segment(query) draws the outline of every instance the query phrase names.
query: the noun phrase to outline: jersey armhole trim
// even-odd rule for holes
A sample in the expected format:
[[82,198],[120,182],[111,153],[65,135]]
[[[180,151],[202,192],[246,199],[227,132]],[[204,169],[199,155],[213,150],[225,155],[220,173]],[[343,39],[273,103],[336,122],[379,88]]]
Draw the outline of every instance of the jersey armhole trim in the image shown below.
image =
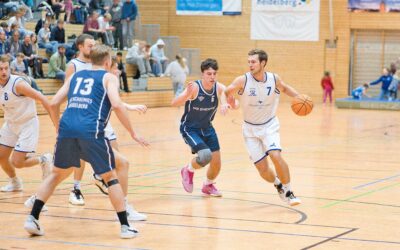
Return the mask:
[[276,78],[274,73],[272,73],[274,80],[275,87],[275,91],[274,92],[278,94],[280,94],[280,91],[277,87],[276,82]]
[[243,94],[245,90],[245,88],[247,84],[247,74],[244,74],[245,78],[245,83],[242,89],[242,91],[239,89],[237,93],[239,95],[243,95]]
[[14,82],[12,86],[12,91],[14,95],[18,97],[22,97],[24,95],[17,94],[15,87],[16,83],[20,81],[20,80],[24,81],[30,85],[23,77],[17,77],[14,81]]
[[196,83],[198,88],[197,95],[193,98],[189,98],[188,101],[195,101],[193,100],[197,99],[200,89],[200,87],[197,79],[195,82]]

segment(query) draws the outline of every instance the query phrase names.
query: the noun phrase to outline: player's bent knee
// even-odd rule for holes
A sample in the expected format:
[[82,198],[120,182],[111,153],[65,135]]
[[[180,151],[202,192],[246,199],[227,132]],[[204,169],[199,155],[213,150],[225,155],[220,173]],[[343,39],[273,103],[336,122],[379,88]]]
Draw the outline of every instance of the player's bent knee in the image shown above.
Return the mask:
[[210,149],[202,149],[197,152],[196,162],[201,166],[203,167],[207,165],[211,161],[212,157],[212,153]]

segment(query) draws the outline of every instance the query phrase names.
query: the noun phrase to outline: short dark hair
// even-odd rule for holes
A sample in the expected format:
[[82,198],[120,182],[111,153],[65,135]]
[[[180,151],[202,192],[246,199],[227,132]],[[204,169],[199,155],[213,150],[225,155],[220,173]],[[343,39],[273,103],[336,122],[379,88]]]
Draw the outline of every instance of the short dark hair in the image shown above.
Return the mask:
[[258,58],[261,64],[262,61],[265,61],[266,64],[268,61],[268,57],[267,53],[263,50],[259,49],[254,49],[250,51],[249,51],[248,55],[250,56],[254,55],[258,55]]
[[215,59],[209,58],[208,58],[202,62],[201,65],[201,72],[203,72],[208,69],[211,68],[217,71],[218,69],[218,63]]
[[369,84],[366,83],[362,85],[366,88],[369,88]]
[[75,43],[76,43],[76,48],[79,49],[78,45],[79,47],[79,45],[83,45],[85,41],[85,40],[89,39],[93,39],[95,38],[91,35],[87,34],[82,34],[78,36]]
[[122,56],[122,52],[117,52],[116,55],[118,56]]

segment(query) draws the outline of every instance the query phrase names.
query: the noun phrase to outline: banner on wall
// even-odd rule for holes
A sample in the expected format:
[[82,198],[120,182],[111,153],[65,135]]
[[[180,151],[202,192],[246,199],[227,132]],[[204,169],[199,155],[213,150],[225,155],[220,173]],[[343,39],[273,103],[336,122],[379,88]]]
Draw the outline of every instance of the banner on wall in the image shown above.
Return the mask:
[[275,40],[298,41],[319,41],[319,20],[320,0],[252,0],[251,25],[251,39],[256,40]]
[[354,10],[385,11],[396,11],[400,10],[400,0],[348,0],[348,6],[349,10]]
[[177,15],[241,15],[242,7],[242,0],[176,0],[176,11]]

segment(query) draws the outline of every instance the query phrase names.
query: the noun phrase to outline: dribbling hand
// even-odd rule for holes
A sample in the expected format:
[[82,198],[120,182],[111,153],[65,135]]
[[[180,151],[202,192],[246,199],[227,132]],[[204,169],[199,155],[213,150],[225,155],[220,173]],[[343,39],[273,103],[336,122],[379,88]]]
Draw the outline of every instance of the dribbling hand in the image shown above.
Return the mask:
[[132,137],[135,141],[139,143],[142,147],[146,147],[146,148],[150,146],[150,145],[145,139],[141,137],[136,135],[137,134],[133,134]]

